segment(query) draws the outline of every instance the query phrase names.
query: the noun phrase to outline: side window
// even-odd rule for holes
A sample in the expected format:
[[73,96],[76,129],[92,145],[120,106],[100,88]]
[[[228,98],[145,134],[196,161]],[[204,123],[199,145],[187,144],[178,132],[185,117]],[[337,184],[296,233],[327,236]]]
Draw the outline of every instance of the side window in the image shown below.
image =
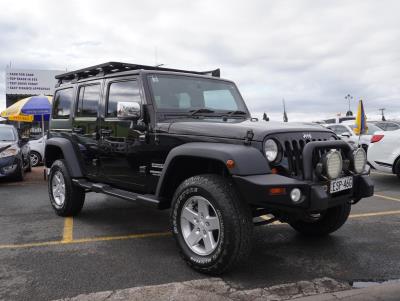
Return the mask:
[[73,88],[68,88],[66,89],[58,90],[55,95],[53,102],[52,117],[54,119],[67,119],[70,117],[71,111],[71,107],[73,99]]
[[204,91],[204,99],[205,107],[214,109],[229,110],[233,110],[231,109],[238,110],[237,105],[234,97],[229,90],[212,90],[208,91]]
[[137,81],[132,80],[130,81],[112,82],[109,86],[108,90],[107,111],[107,117],[117,117],[117,106],[118,102],[136,102],[141,103],[139,88]]
[[336,129],[336,133],[339,135],[344,134],[342,133],[348,132],[347,128],[342,126],[337,126]]
[[398,130],[400,127],[399,125],[392,123],[388,123],[387,125],[386,123],[386,126],[385,130],[390,131]]
[[100,91],[100,84],[95,84],[97,85],[81,86],[79,90],[79,98],[76,110],[76,117],[97,117],[98,107],[99,109]]

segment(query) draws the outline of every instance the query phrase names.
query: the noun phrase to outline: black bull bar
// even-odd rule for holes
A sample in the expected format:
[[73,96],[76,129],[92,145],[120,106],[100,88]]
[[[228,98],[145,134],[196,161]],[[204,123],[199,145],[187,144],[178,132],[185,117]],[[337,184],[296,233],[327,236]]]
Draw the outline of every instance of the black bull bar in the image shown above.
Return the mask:
[[313,180],[313,163],[312,165],[314,151],[320,149],[343,149],[346,154],[348,159],[352,159],[352,149],[350,145],[346,142],[341,140],[334,140],[330,141],[315,141],[307,143],[304,147],[303,152],[303,170],[304,180]]

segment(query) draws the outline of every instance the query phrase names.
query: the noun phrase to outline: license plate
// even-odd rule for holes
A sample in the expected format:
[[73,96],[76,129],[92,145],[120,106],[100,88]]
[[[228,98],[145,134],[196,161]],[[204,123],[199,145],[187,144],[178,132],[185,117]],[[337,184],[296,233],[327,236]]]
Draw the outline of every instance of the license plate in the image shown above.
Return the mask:
[[345,190],[351,189],[353,186],[353,177],[351,176],[347,177],[341,178],[334,180],[333,179],[330,183],[330,193],[334,193],[339,192]]

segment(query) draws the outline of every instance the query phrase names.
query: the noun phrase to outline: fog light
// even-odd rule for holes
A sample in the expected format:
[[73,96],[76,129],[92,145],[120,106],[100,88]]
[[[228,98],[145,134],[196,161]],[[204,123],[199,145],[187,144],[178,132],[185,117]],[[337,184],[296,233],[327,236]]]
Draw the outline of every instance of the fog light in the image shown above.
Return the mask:
[[290,195],[292,201],[296,203],[300,201],[301,199],[302,194],[300,189],[296,188],[295,188],[291,190]]

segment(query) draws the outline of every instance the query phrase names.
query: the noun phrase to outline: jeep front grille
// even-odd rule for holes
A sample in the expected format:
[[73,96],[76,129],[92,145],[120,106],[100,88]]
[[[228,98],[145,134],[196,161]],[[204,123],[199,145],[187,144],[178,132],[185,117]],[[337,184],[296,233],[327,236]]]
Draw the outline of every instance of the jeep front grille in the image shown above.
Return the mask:
[[[325,132],[311,132],[313,138],[309,139],[303,139],[303,132],[297,132],[293,133],[285,133],[277,134],[267,137],[276,139],[281,145],[283,154],[282,159],[276,166],[282,174],[282,172],[288,176],[303,179],[303,155],[302,157],[304,146],[311,141],[329,141],[327,140],[337,139],[333,134]],[[319,161],[323,154],[329,150],[327,149],[322,149],[318,150],[315,150],[312,163],[314,168]]]

